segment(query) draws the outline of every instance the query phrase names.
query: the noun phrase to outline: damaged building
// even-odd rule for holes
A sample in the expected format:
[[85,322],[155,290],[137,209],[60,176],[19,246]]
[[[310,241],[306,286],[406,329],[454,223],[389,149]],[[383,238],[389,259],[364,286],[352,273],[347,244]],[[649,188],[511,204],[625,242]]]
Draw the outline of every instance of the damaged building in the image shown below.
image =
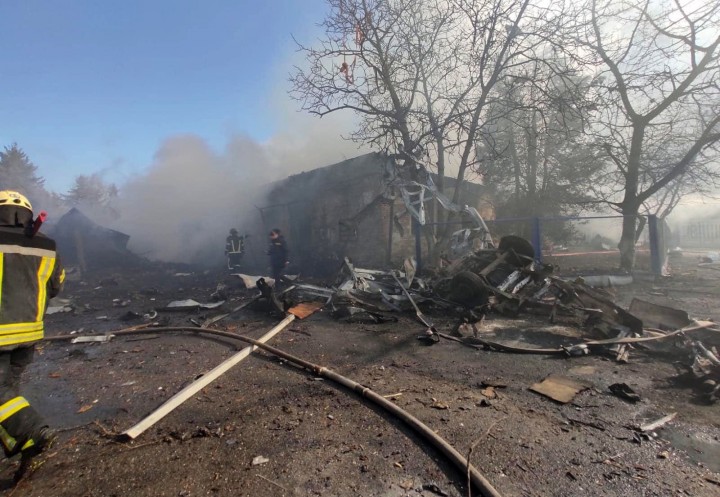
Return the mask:
[[96,223],[77,208],[72,208],[60,218],[51,233],[56,242],[63,261],[67,265],[77,265],[83,271],[92,270],[105,267],[113,267],[139,263],[140,258],[128,250],[127,246],[130,236],[126,234],[100,225]]
[[[385,267],[398,264],[405,258],[415,253],[414,228],[411,215],[398,188],[392,185],[396,172],[394,160],[381,153],[370,153],[338,163],[292,176],[273,185],[268,197],[268,204],[260,209],[263,224],[268,229],[277,227],[287,233],[292,245],[293,261],[314,272],[322,274],[322,267],[329,265],[335,270],[345,256],[367,267]],[[476,208],[485,218],[493,218],[493,213],[482,185],[464,180],[461,194],[462,202]],[[456,182],[453,178],[445,178],[446,193],[453,194]],[[428,212],[428,218],[432,221],[432,212]]]

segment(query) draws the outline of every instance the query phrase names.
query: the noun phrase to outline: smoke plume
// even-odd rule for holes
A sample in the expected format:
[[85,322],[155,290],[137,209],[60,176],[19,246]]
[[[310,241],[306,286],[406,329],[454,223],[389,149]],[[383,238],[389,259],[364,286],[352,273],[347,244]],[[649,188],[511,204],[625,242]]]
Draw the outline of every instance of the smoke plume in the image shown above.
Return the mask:
[[296,114],[287,116],[283,129],[264,144],[245,136],[232,136],[222,152],[214,151],[201,137],[193,135],[174,136],[165,140],[156,153],[152,164],[145,173],[121,185],[117,207],[120,217],[112,227],[131,236],[129,248],[136,253],[155,260],[190,263],[209,266],[222,263],[224,242],[230,228],[235,227],[242,233],[251,232],[253,244],[265,244],[264,232],[258,232],[259,213],[256,207],[282,203],[282,199],[267,199],[271,183],[293,174],[331,164],[362,153],[355,144],[343,140],[341,136],[352,124],[348,116],[332,116],[321,120]]

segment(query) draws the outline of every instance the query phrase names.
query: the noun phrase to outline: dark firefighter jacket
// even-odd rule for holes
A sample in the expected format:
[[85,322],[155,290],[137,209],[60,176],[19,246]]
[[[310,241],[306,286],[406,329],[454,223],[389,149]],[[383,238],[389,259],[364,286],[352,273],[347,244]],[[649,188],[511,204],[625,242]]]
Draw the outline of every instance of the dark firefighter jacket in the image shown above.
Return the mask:
[[58,294],[64,282],[65,274],[56,252],[55,241],[39,233],[32,238],[25,236],[23,228],[7,227],[0,226],[0,350],[7,350],[42,339],[44,335],[43,319],[48,299]]
[[283,267],[288,259],[288,251],[287,244],[283,236],[281,235],[276,238],[270,241],[268,253],[270,257],[272,267]]
[[226,246],[225,250],[226,254],[231,253],[240,253],[244,252],[244,238],[237,235],[229,235],[226,239]]

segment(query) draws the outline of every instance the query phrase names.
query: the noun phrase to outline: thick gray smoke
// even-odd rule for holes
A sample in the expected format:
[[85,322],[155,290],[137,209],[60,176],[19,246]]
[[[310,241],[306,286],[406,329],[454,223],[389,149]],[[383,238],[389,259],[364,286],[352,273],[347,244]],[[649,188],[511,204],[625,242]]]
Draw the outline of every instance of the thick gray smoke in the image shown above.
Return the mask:
[[[244,233],[258,226],[259,214],[257,208],[274,203],[281,203],[282,199],[266,199],[270,183],[295,173],[324,166],[362,153],[357,146],[342,139],[340,133],[352,124],[337,118],[318,120],[302,115],[288,120],[284,129],[266,143],[259,143],[245,136],[232,137],[222,152],[213,151],[202,138],[192,135],[170,137],[161,145],[148,171],[121,186],[117,209],[121,216],[112,227],[131,235],[130,250],[153,260],[210,265],[222,263],[225,238],[231,226]],[[251,240],[254,244],[265,244],[264,232],[254,232]]]

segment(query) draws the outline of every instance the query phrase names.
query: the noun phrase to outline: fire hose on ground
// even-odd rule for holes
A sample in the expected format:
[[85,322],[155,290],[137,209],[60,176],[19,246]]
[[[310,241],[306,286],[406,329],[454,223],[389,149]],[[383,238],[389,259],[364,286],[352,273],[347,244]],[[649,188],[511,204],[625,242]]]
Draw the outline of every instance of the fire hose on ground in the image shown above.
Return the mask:
[[[316,365],[278,349],[248,337],[224,331],[212,329],[187,327],[155,327],[132,330],[122,330],[111,333],[116,336],[148,333],[167,332],[190,332],[198,334],[208,334],[243,341],[305,369],[316,375],[333,381],[369,400],[402,421],[448,458],[461,473],[467,473],[472,486],[484,497],[501,497],[501,495],[483,475],[475,468],[453,447],[430,428],[408,412],[383,397],[371,389],[360,384],[325,367]],[[62,335],[51,337],[46,337],[43,341],[61,341],[76,338],[76,335]]]

